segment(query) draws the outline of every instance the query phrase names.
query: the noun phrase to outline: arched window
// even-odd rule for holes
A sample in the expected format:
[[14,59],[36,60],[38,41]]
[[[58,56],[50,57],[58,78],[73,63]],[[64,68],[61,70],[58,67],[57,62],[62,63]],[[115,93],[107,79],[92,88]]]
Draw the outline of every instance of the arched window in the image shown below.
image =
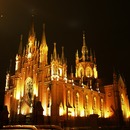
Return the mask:
[[96,114],[96,97],[94,95],[93,100],[93,114]]
[[62,76],[62,69],[60,67],[58,70],[58,75],[61,76]]
[[47,89],[47,115],[50,116],[51,116],[51,94],[49,86]]
[[75,115],[78,116],[79,114],[79,93],[77,91],[76,96],[76,102],[75,107],[76,105],[76,111]]
[[85,98],[85,108],[88,108],[88,95],[86,95]]
[[87,66],[89,67],[86,67],[86,77],[92,77],[92,71],[91,67]]
[[105,116],[104,115],[103,113],[104,109],[104,104],[103,106],[104,102],[102,97],[100,101],[100,105],[101,117]]
[[93,69],[94,73],[94,78],[96,79],[98,77],[98,73],[95,65]]
[[70,94],[70,90],[68,90],[67,93],[67,106],[70,105],[71,95]]
[[84,69],[81,65],[81,67],[79,67],[78,73],[78,77],[80,77],[84,76]]
[[86,95],[85,98],[85,116],[89,115],[88,114],[88,95]]
[[62,101],[59,106],[59,116],[63,116],[64,112]]
[[123,114],[124,114],[124,104],[125,106],[124,101],[124,97],[122,93],[121,96],[121,106]]

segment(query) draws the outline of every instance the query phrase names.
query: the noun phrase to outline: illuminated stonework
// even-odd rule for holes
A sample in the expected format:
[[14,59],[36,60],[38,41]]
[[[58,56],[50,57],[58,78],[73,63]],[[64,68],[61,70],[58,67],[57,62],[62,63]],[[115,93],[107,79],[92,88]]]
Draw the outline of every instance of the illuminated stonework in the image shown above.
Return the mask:
[[[86,45],[85,34],[83,32],[83,43],[81,51],[81,58],[79,52],[77,49],[75,60],[75,77],[72,71],[71,76],[67,76],[67,64],[66,59],[64,55],[64,47],[62,47],[62,53],[60,57],[57,51],[55,42],[54,45],[54,49],[50,59],[51,59],[49,64],[48,59],[48,47],[46,42],[45,31],[45,24],[43,27],[43,33],[41,43],[36,40],[34,29],[33,24],[29,34],[28,43],[24,49],[22,49],[22,39],[21,39],[18,53],[16,56],[15,73],[11,74],[9,71],[6,76],[5,97],[4,104],[8,106],[8,110],[10,114],[11,119],[13,120],[14,116],[21,114],[26,115],[34,112],[34,106],[36,102],[40,101],[43,109],[42,115],[51,117],[52,122],[56,122],[61,116],[64,120],[69,119],[76,117],[87,117],[92,114],[97,114],[101,117],[106,118],[113,116],[115,111],[120,107],[122,109],[124,118],[128,118],[130,116],[129,107],[129,102],[127,94],[126,87],[123,80],[121,76],[117,79],[113,75],[113,84],[111,85],[101,86],[98,78],[98,74],[95,53],[94,55],[90,49],[90,54]],[[117,95],[117,89],[119,93]],[[116,103],[119,101],[121,103]]]

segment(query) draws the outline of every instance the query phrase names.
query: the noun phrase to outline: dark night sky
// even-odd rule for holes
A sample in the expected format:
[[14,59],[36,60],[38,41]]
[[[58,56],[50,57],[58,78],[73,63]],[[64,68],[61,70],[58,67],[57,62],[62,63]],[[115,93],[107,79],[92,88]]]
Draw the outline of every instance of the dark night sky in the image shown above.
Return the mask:
[[45,0],[0,0],[0,89],[0,102],[2,105],[3,101],[2,99],[3,97],[5,81],[5,75],[6,71],[9,67],[9,63],[10,59],[14,59],[17,52],[20,40],[20,35],[23,34],[23,38],[24,44],[26,44],[29,28],[31,24],[32,20],[32,14],[34,14],[35,29],[38,40],[40,40],[42,32],[42,26],[44,22],[46,25],[46,33],[47,43],[49,47],[49,56],[51,52],[52,54],[53,44],[55,41],[57,44],[57,51],[60,52],[63,45],[65,48],[65,55],[69,64],[68,68],[70,72],[69,66],[75,62],[75,53],[77,49],[80,51],[82,46],[82,32],[85,31],[86,33],[86,44],[88,48],[92,48],[96,54],[99,77],[103,79],[106,84],[112,84],[112,76],[113,68],[119,71],[125,80],[130,96],[130,83],[129,79],[130,67],[130,60],[129,56],[130,50],[130,38],[129,18],[129,4],[122,0],[117,1],[111,0],[99,0],[95,1],[91,0]]

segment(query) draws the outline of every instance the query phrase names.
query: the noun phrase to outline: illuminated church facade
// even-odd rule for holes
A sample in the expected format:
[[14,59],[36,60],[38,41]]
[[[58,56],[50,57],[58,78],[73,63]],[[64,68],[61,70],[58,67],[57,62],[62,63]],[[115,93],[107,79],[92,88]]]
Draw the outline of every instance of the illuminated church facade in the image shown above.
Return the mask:
[[[77,117],[88,117],[95,114],[102,118],[109,118],[115,115],[116,111],[121,110],[124,119],[126,120],[130,117],[129,106],[129,101],[127,93],[127,89],[124,81],[122,77],[116,75],[116,73],[113,74],[113,83],[110,85],[102,86],[98,77],[98,73],[95,54],[91,50],[87,48],[86,44],[85,33],[83,33],[83,40],[82,49],[77,51],[75,55],[75,74],[72,69],[68,77],[67,70],[67,61],[64,54],[64,47],[62,47],[62,52],[60,56],[57,51],[55,42],[53,50],[50,60],[50,64],[48,61],[48,46],[46,41],[45,30],[45,25],[43,25],[43,32],[42,36],[41,43],[38,42],[36,36],[34,28],[34,24],[32,24],[29,34],[28,39],[27,45],[23,49],[22,40],[22,36],[21,38],[19,47],[18,52],[16,55],[15,64],[15,72],[12,76],[9,70],[7,73],[6,78],[5,92],[4,103],[8,109],[10,119],[14,121],[17,116],[21,115],[25,116],[33,114],[37,111],[44,117],[44,121],[46,121],[46,117],[50,117],[51,122],[54,123],[60,122],[60,120],[69,120],[73,119]],[[35,111],[37,104],[35,103],[40,103],[40,107]]]

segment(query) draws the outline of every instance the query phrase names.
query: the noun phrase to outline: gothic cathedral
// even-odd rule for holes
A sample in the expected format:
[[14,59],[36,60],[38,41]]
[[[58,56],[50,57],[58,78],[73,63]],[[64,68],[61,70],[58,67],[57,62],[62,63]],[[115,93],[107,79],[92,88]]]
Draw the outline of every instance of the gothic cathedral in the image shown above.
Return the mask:
[[127,120],[130,115],[129,105],[129,101],[126,88],[125,83],[122,77],[114,72],[113,75],[113,83],[110,85],[102,86],[98,77],[98,73],[95,55],[90,48],[89,50],[86,45],[85,32],[83,32],[83,40],[82,49],[76,51],[75,58],[75,70],[73,73],[72,67],[69,77],[67,71],[67,61],[65,57],[64,51],[64,47],[62,47],[62,52],[60,56],[57,52],[57,47],[55,42],[53,50],[50,58],[50,62],[48,62],[48,46],[46,41],[45,28],[45,23],[43,26],[43,32],[41,42],[37,41],[33,23],[31,27],[29,32],[28,41],[25,47],[23,47],[22,38],[21,36],[18,52],[16,55],[15,64],[15,73],[13,74],[9,71],[7,72],[6,77],[5,92],[4,103],[7,107],[9,112],[9,118],[12,122],[16,120],[19,115],[23,116],[27,118],[32,116],[34,122],[33,115],[35,115],[36,120],[36,113],[39,117],[44,117],[44,124],[49,119],[54,124],[56,124],[62,120],[72,120],[78,118],[78,117],[85,118],[89,117],[91,115],[98,115],[99,118],[110,118],[114,116],[120,110],[122,114],[123,119]]

